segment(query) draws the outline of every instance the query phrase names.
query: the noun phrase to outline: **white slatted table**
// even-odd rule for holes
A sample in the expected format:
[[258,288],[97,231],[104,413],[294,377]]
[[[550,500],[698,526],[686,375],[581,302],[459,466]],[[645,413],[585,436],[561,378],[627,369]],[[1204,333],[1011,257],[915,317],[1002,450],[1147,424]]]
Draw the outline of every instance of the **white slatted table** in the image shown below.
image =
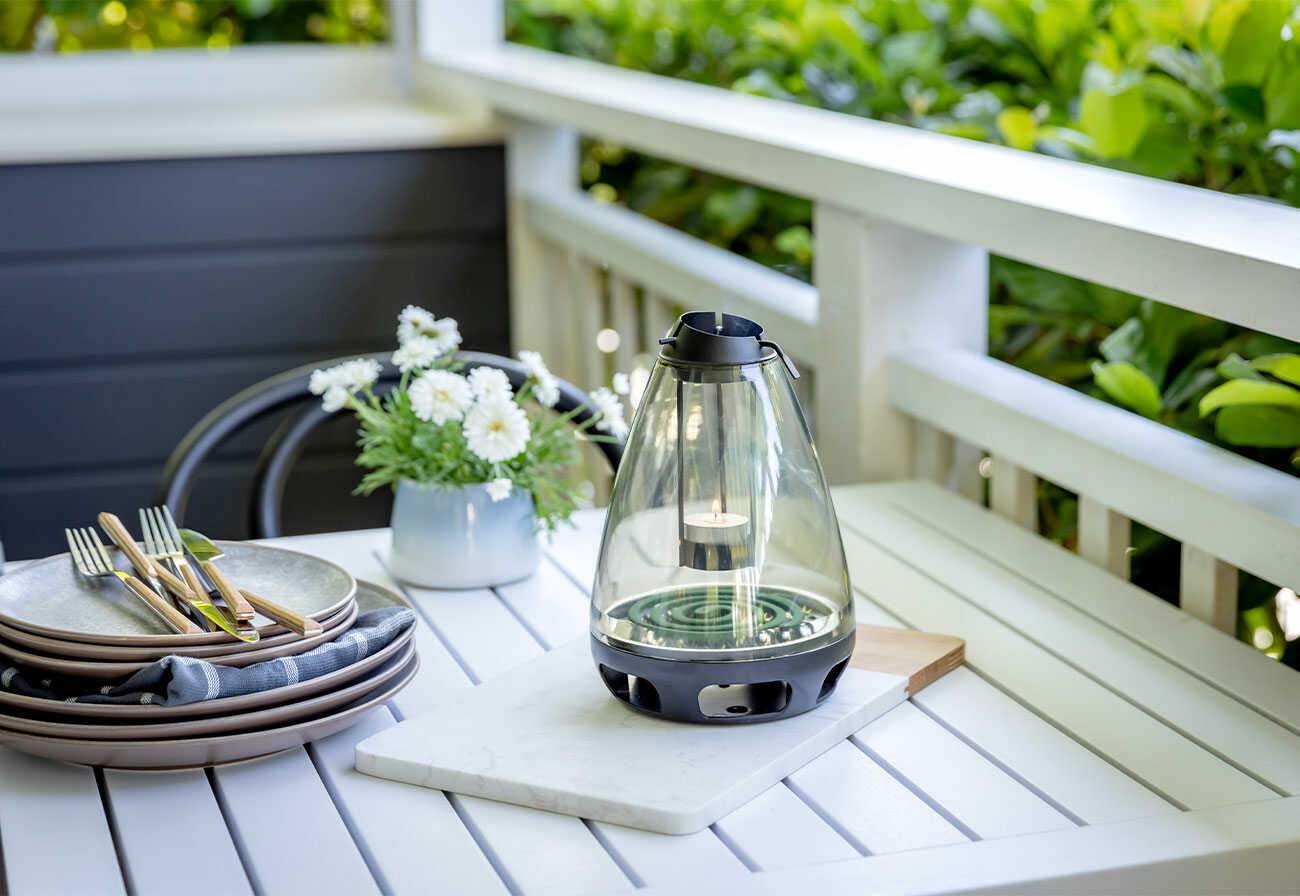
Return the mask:
[[383,567],[389,534],[380,529],[282,540],[338,562],[360,577],[403,591],[417,609],[421,674],[402,695],[349,730],[304,748],[207,772],[106,773],[46,762],[0,748],[0,841],[8,893],[307,893],[612,893],[644,888],[663,893],[948,892],[1014,885],[1017,890],[1294,891],[1300,862],[1300,691],[1293,673],[1088,563],[933,485],[897,482],[836,491],[861,622],[926,628],[965,636],[970,662],[713,826],[693,836],[669,837],[370,778],[352,770],[355,742],[427,706],[448,690],[472,687],[587,630],[586,584],[592,580],[601,516],[589,511],[556,537],[536,577],[496,589],[448,593],[396,585]]

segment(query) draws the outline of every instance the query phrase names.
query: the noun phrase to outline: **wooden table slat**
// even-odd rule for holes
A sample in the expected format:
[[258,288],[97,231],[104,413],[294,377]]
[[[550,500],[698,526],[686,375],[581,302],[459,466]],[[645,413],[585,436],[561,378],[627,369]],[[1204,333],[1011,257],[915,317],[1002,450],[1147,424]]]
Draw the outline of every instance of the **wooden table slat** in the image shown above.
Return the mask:
[[801,798],[813,805],[820,814],[834,819],[845,833],[871,855],[964,842],[968,839],[947,820],[852,743],[846,740],[789,777],[789,784]]
[[[1022,633],[1091,677],[1104,677],[1106,685],[1191,738],[1233,761],[1287,794],[1300,792],[1300,737],[1163,658],[1134,644],[1129,638],[968,547],[954,541],[899,508],[874,501],[854,501],[845,510],[856,526],[905,562],[924,568],[929,576],[951,588],[959,588],[1010,629]],[[944,552],[934,551],[936,537],[946,543]]]
[[3,871],[6,891],[15,896],[37,896],[48,893],[82,893],[125,894],[124,882],[94,772],[88,768],[51,762],[0,747],[0,844],[3,848]]
[[[967,641],[967,662],[1138,779],[1147,786],[1191,809],[1274,797],[1273,792],[1190,741],[1102,685],[1071,668],[1049,652],[1001,624],[974,605],[851,530],[845,530],[845,540],[853,586],[916,628],[959,632]],[[936,551],[946,546],[936,542]]]
[[318,895],[379,893],[378,886],[304,748],[298,748],[258,760],[216,767],[214,775],[232,832],[250,863],[249,873],[256,891],[267,896],[309,892]]
[[[180,892],[193,895],[232,896],[252,892],[245,870],[204,770],[164,772],[103,771],[118,833],[118,843],[134,892],[138,896],[168,896]],[[196,874],[196,863],[201,862],[203,874]]]
[[355,770],[355,746],[359,741],[396,723],[388,708],[379,707],[354,727],[312,744],[309,749],[332,794],[347,813],[355,833],[377,872],[384,892],[395,894],[452,893],[507,894],[506,888],[442,792],[365,775]]

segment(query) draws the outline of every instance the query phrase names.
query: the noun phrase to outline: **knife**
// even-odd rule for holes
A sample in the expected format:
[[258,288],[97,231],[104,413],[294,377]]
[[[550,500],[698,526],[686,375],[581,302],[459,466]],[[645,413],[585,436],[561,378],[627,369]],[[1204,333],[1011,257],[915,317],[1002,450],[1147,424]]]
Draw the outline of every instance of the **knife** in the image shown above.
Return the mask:
[[224,631],[236,638],[247,643],[254,643],[260,641],[260,633],[250,625],[236,625],[219,609],[209,601],[203,599],[208,591],[189,568],[184,569],[192,574],[184,581],[173,575],[155,561],[151,561],[157,576],[171,593]]
[[180,533],[184,548],[198,560],[203,570],[229,605],[233,606],[230,600],[241,600],[250,606],[250,613],[254,609],[300,635],[311,636],[320,634],[324,629],[318,621],[252,593],[235,589],[211,561],[223,556],[222,550],[207,537],[196,531],[182,528]]
[[221,585],[230,583],[218,580],[219,573],[213,575],[210,561],[222,557],[223,553],[219,547],[207,537],[193,530],[181,528],[179,531],[183,547],[195,560],[195,568],[201,571],[209,584],[208,593],[220,595],[235,618],[242,621],[250,619],[256,614],[253,606],[243,597],[242,593],[232,588],[223,589]]

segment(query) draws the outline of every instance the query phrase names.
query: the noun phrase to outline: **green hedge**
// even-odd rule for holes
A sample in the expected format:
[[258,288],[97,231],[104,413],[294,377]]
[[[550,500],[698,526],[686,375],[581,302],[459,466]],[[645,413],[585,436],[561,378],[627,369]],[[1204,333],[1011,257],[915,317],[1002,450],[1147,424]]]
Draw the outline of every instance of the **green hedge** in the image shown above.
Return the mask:
[[[1219,190],[1300,207],[1300,13],[1292,0],[699,0],[508,0],[508,34],[512,40],[602,62]],[[990,282],[990,354],[1292,473],[1300,449],[1300,345],[1008,259],[993,258]],[[593,197],[617,202],[802,279],[808,279],[812,257],[811,206],[807,201],[594,141],[585,146],[581,175]],[[1158,533],[1136,527],[1134,581],[1172,600],[1177,590],[1177,546]],[[1243,575],[1241,635],[1273,656],[1282,655],[1282,634],[1265,606],[1277,588]],[[1045,533],[1069,545],[1074,540],[1075,497],[1046,484],[1040,496]]]

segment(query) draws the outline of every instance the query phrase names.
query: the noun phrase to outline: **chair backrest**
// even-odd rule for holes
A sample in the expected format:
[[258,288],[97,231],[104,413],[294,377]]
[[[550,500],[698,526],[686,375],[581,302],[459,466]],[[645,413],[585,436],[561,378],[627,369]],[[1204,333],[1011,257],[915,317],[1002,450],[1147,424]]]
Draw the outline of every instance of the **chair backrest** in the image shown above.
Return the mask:
[[[254,474],[250,524],[254,538],[276,537],[282,534],[281,505],[287,479],[308,435],[334,415],[325,411],[308,387],[312,371],[350,359],[342,358],[294,368],[255,384],[234,395],[205,415],[184,437],[168,459],[155,493],[154,502],[168,504],[179,521],[183,516],[201,464],[221,442],[254,421],[279,410],[301,405],[301,409],[282,424],[265,444]],[[529,376],[518,361],[487,353],[459,352],[456,357],[467,369],[488,366],[504,371],[517,391]],[[558,382],[560,395],[555,411],[567,414],[587,404],[588,394],[562,379]],[[365,356],[381,364],[381,372],[375,391],[390,391],[400,378],[400,373],[388,361],[388,352]],[[615,470],[622,457],[622,445],[602,441],[597,445]],[[589,407],[575,415],[574,422],[580,424],[592,416]]]

